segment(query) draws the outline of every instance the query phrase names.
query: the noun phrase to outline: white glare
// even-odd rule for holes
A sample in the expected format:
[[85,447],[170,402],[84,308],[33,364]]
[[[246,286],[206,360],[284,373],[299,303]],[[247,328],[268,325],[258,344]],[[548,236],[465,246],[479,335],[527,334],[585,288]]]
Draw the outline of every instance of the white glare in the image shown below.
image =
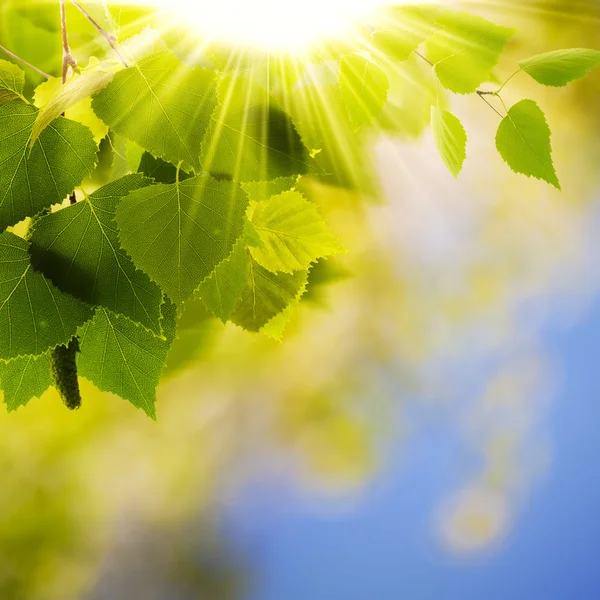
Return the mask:
[[350,34],[354,25],[368,23],[368,19],[382,4],[389,4],[389,0],[147,0],[138,2],[155,6],[165,11],[179,23],[195,30],[204,37],[234,45],[257,47],[272,50],[299,51],[321,41],[343,37]]

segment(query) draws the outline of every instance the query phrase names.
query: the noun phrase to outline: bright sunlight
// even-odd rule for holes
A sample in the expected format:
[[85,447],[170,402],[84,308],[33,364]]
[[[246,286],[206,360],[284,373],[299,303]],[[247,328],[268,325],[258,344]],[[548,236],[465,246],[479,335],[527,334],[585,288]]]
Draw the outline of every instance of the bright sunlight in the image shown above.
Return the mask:
[[138,0],[138,3],[153,5],[164,11],[166,17],[174,19],[177,24],[192,28],[204,37],[236,46],[248,46],[271,50],[300,51],[321,41],[350,35],[354,26],[358,23],[365,24],[378,8],[391,2],[383,0],[295,0],[178,0]]

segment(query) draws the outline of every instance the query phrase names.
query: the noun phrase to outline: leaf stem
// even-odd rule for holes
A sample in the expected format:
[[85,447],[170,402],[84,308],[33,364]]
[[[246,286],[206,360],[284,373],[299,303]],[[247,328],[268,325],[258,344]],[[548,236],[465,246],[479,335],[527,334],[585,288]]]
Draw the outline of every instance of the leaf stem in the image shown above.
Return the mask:
[[4,47],[5,46],[0,45],[0,50],[12,59],[17,61],[32,69],[45,78],[49,80],[52,76],[46,73],[27,61],[21,58]]
[[502,101],[500,97],[497,93],[498,92],[483,92],[479,90],[476,93],[495,113],[503,119],[505,117],[487,100],[486,95],[492,95],[497,97]]
[[85,9],[75,0],[71,0],[71,2],[84,16],[94,27],[98,32],[106,41],[115,53],[121,63],[124,67],[128,67],[127,63],[119,51],[114,36],[107,33]]
[[518,68],[520,69],[518,70],[509,77],[501,86],[496,92],[496,94],[499,94],[510,81],[517,75],[522,71],[522,68]]
[[434,67],[435,66],[433,62],[432,62],[426,57],[418,51],[414,49],[414,53],[423,60],[427,63],[432,67]]

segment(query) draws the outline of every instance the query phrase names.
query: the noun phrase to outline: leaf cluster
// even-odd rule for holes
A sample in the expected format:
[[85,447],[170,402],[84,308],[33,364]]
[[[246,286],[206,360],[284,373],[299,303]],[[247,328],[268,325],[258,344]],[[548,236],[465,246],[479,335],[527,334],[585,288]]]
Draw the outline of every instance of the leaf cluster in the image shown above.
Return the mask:
[[[448,110],[447,93],[471,94],[503,104],[500,91],[484,92],[478,87],[491,80],[500,55],[515,32],[473,15],[431,7],[391,7],[357,43],[316,49],[308,58],[246,54],[234,61],[218,48],[210,49],[203,64],[191,64],[181,52],[181,42],[166,34],[154,50],[126,67],[110,61],[92,61],[64,86],[54,78],[37,86],[31,103],[25,96],[25,73],[13,63],[0,61],[0,237],[0,388],[11,411],[40,395],[51,385],[56,385],[71,408],[79,406],[77,375],[90,379],[99,389],[119,395],[154,418],[156,390],[187,307],[199,302],[217,319],[280,339],[288,319],[310,285],[309,270],[346,250],[320,214],[319,206],[302,194],[301,178],[312,177],[329,184],[373,193],[373,178],[361,143],[375,132],[418,136],[429,123],[441,157],[453,175],[459,175],[467,155],[467,134],[458,117]],[[505,111],[495,140],[499,152],[512,170],[560,186],[552,161],[549,125],[534,100],[523,100]],[[577,49],[554,52],[522,60],[519,70],[546,86],[563,86],[600,65],[600,51]],[[110,166],[102,186],[94,184],[101,156],[108,149]],[[416,83],[410,100],[397,95],[401,78]],[[25,219],[30,220],[25,238],[13,228]]]

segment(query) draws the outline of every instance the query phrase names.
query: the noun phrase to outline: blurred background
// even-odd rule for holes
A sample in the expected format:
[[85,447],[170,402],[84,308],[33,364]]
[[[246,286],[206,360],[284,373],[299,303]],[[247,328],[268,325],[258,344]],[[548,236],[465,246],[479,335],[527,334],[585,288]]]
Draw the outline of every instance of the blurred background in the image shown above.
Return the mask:
[[[598,263],[600,247],[600,72],[566,88],[547,90],[521,76],[507,89],[505,101],[534,97],[546,113],[553,132],[554,157],[564,192],[512,174],[494,150],[495,115],[477,97],[451,101],[470,134],[469,159],[456,182],[438,158],[427,125],[411,122],[402,136],[378,136],[368,147],[387,202],[360,204],[354,192],[329,189],[323,208],[332,227],[350,250],[347,256],[316,269],[311,294],[294,317],[282,343],[248,334],[210,318],[199,304],[189,306],[159,394],[157,424],[130,405],[81,381],[85,408],[71,415],[51,391],[10,415],[0,408],[0,598],[8,600],[286,600],[507,599],[599,599],[600,575],[595,558],[600,550],[600,473],[592,466],[600,456],[600,369],[600,309]],[[520,30],[497,69],[502,81],[522,57],[564,47],[600,47],[600,4],[594,0],[492,0],[479,2],[448,2]],[[0,6],[0,40],[18,54],[46,69],[44,45],[57,42],[56,34],[24,1],[3,0]],[[304,193],[318,195],[320,184],[306,181]],[[403,102],[416,102],[409,88]]]

